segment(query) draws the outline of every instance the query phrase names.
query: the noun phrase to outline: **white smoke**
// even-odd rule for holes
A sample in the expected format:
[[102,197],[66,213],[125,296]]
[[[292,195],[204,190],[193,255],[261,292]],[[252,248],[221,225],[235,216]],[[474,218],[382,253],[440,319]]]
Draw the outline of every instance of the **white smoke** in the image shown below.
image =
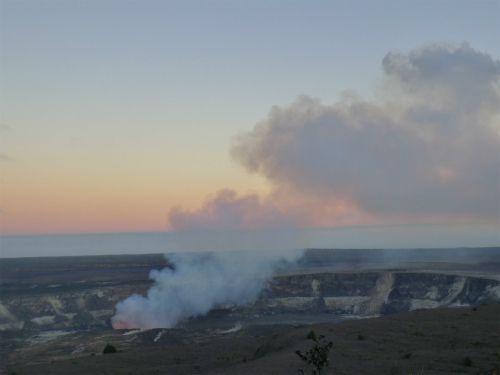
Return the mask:
[[174,264],[173,268],[166,268],[160,271],[152,270],[149,277],[155,281],[153,288],[149,289],[146,297],[135,294],[120,302],[116,306],[116,313],[112,320],[112,324],[115,329],[146,328],[169,328],[175,326],[178,322],[188,318],[206,314],[212,307],[229,304],[240,305],[249,303],[257,299],[262,288],[278,269],[282,269],[300,258],[304,252],[302,251],[262,251],[178,253],[165,255],[166,259]]

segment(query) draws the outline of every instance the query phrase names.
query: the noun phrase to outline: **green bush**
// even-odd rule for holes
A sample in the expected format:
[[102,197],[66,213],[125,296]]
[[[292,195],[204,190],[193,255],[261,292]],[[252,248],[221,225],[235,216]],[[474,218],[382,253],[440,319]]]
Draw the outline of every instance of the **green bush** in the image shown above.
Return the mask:
[[359,334],[357,338],[357,339],[361,341],[365,340],[365,336],[361,334]]
[[312,330],[311,330],[306,337],[306,339],[312,340],[316,340],[316,335],[314,331]]
[[[329,364],[329,359],[328,354],[333,345],[331,341],[326,341],[324,336],[321,334],[317,340],[316,337],[313,339],[315,343],[312,348],[308,351],[304,353],[299,350],[296,351],[296,353],[305,363],[311,367],[311,375],[320,375],[324,373]],[[301,374],[305,375],[305,371],[302,368],[297,371]]]
[[117,353],[117,351],[116,347],[108,343],[103,350],[103,354]]

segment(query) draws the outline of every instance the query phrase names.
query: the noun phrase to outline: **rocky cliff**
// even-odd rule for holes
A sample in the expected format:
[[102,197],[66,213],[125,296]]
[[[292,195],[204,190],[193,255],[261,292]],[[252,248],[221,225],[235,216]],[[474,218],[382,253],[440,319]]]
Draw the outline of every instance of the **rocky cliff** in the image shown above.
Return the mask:
[[366,273],[326,273],[275,278],[269,287],[264,290],[261,299],[252,307],[271,312],[309,312],[366,316],[375,315],[383,315],[391,313],[444,306],[476,305],[500,300],[500,284],[498,280],[467,276],[426,273],[386,272],[368,272]]
[[[415,272],[382,272],[328,273],[299,274],[275,277],[262,292],[259,300],[248,306],[243,307],[228,307],[224,310],[228,313],[236,311],[244,315],[257,313],[263,315],[288,313],[299,314],[337,314],[359,316],[383,315],[396,312],[445,306],[477,305],[489,302],[500,301],[500,284],[498,280],[471,276]],[[110,320],[114,313],[114,307],[116,303],[134,293],[145,294],[151,283],[146,281],[137,281],[124,283],[110,282],[87,282],[63,284],[33,285],[19,293],[8,293],[8,288],[4,288],[0,304],[0,330],[32,332],[59,329],[71,329],[78,330],[102,327],[110,327]]]
[[74,329],[79,330],[110,326],[109,322],[114,313],[114,307],[116,303],[134,293],[145,293],[151,284],[146,282],[123,284],[108,282],[100,282],[88,283],[84,282],[77,285],[60,284],[42,285],[34,285],[21,293],[13,295],[3,296],[0,300],[0,331],[19,330],[31,331],[59,329]]

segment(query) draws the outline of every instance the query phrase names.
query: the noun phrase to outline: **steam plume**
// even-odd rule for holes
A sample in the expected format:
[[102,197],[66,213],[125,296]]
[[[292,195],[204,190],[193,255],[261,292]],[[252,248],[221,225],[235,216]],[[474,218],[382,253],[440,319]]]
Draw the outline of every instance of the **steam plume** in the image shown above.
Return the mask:
[[166,328],[173,327],[178,322],[186,318],[205,314],[216,305],[234,304],[238,305],[252,302],[257,298],[262,287],[272,277],[276,270],[285,267],[302,256],[302,251],[282,251],[280,252],[219,252],[189,253],[167,254],[165,258],[174,264],[174,268],[166,268],[160,271],[152,270],[149,277],[155,281],[154,286],[149,290],[146,297],[135,294],[116,305],[116,313],[112,320],[112,324],[115,329],[136,328]]

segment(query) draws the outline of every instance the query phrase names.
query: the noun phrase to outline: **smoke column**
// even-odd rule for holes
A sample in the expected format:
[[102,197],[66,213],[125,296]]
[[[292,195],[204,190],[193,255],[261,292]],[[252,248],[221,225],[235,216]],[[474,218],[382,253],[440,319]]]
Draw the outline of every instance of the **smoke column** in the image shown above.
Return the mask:
[[300,251],[278,251],[207,252],[166,254],[165,259],[174,264],[173,268],[165,268],[161,271],[155,270],[150,271],[150,279],[155,281],[154,286],[149,289],[146,297],[135,294],[120,302],[116,306],[116,313],[112,320],[112,324],[115,329],[146,328],[169,328],[186,318],[203,315],[216,305],[233,304],[240,305],[249,303],[257,299],[262,288],[277,270],[285,268],[300,258],[304,252]]

